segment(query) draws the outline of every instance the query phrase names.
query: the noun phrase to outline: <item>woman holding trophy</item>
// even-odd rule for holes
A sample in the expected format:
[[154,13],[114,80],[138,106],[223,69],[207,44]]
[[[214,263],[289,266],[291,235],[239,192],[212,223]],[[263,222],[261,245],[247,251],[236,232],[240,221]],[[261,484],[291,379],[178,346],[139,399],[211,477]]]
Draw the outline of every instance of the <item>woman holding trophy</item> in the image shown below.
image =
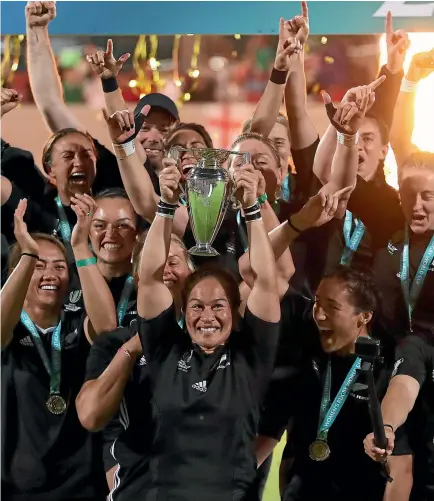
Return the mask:
[[163,281],[163,272],[169,248],[175,210],[178,204],[180,174],[173,161],[160,175],[161,199],[142,252],[138,293],[138,331],[150,374],[152,395],[156,430],[149,456],[150,474],[141,478],[140,499],[146,499],[151,492],[168,498],[219,501],[226,498],[242,499],[248,492],[256,473],[256,460],[253,446],[260,403],[273,369],[280,317],[280,309],[276,286],[276,267],[269,239],[261,217],[257,196],[258,177],[251,165],[235,174],[237,193],[242,204],[247,222],[251,263],[256,279],[247,302],[244,318],[239,318],[240,297],[237,283],[222,269],[205,268],[190,275],[186,282],[183,295],[186,329],[181,330],[176,321],[172,296]]

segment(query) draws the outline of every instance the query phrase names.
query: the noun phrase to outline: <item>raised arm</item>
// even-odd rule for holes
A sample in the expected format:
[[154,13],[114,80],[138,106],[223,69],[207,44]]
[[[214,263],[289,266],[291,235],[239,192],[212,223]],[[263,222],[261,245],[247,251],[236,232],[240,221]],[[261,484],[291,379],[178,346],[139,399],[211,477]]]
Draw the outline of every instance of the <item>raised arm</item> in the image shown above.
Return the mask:
[[169,251],[175,209],[178,204],[180,192],[179,185],[181,176],[174,160],[166,159],[165,167],[160,174],[160,181],[161,197],[156,215],[149,230],[142,252],[140,262],[137,307],[139,317],[146,319],[153,319],[169,308],[173,301],[172,294],[163,282],[163,274]]
[[255,110],[251,124],[250,132],[256,132],[268,137],[275,124],[279,111],[283,101],[283,94],[288,73],[291,71],[291,65],[297,57],[302,48],[300,41],[291,33],[290,25],[290,21],[285,21],[281,17],[279,27],[279,38],[275,61],[271,75],[263,94]]
[[[370,110],[375,100],[375,90],[383,83],[386,78],[385,76],[381,76],[370,84],[365,86],[358,87],[351,89],[347,92],[345,101],[341,102],[336,109],[333,104],[330,97],[327,93],[323,92],[323,98],[326,108],[327,114],[337,136],[334,140],[336,145],[331,165],[331,175],[329,183],[324,188],[326,191],[331,190],[331,192],[351,186],[355,186],[358,167],[358,132],[366,113]],[[321,155],[318,149],[317,155]]]
[[398,175],[400,176],[403,167],[409,158],[418,148],[413,144],[412,139],[414,124],[414,115],[415,95],[419,82],[431,74],[434,70],[434,48],[429,53],[420,53],[413,56],[410,66],[405,78],[402,83],[395,111],[393,124],[390,135],[390,140],[398,165]]
[[[384,123],[389,130],[391,126],[396,102],[403,73],[403,68],[406,52],[409,46],[408,35],[402,30],[394,31],[393,29],[391,13],[389,12],[386,18],[385,27],[387,50],[387,64],[381,68],[378,78],[385,77],[385,82],[377,89],[375,101],[368,112]],[[336,142],[333,127],[329,126],[326,131],[319,144],[314,164],[314,172],[317,178],[324,184],[330,181],[331,173],[331,163],[336,147]],[[341,102],[347,102],[352,97],[346,94]]]
[[19,321],[24,302],[33,273],[36,266],[39,249],[37,242],[31,237],[27,230],[27,226],[23,220],[27,206],[27,202],[24,198],[20,202],[15,212],[14,221],[14,233],[21,252],[21,258],[18,264],[12,272],[0,293],[1,313],[1,345],[2,349],[6,347],[12,339],[14,329]]
[[286,109],[289,125],[291,137],[291,150],[302,150],[313,144],[318,139],[318,134],[307,112],[307,104],[306,81],[304,70],[304,49],[309,33],[309,20],[307,2],[301,2],[302,8],[302,15],[296,17],[290,21],[291,36],[295,36],[300,42],[303,48],[302,50],[291,66],[291,71],[288,76],[284,92]]
[[276,265],[270,242],[261,215],[259,205],[257,201],[258,175],[252,165],[246,165],[241,169],[237,170],[233,176],[237,187],[242,193],[242,204],[246,220],[249,245],[250,262],[255,278],[254,285],[247,301],[247,306],[251,313],[262,320],[269,322],[278,322],[280,318],[280,306],[277,288],[277,278]]
[[117,319],[114,300],[107,283],[97,266],[96,261],[89,247],[89,233],[92,217],[97,207],[95,201],[88,195],[77,194],[76,197],[71,197],[71,207],[77,216],[77,222],[72,232],[71,243],[83,294],[84,304],[87,316],[84,322],[84,328],[86,336],[91,344],[99,334],[117,329]]
[[85,128],[76,118],[64,102],[62,85],[60,80],[54,55],[52,50],[48,32],[48,25],[56,16],[56,2],[37,2],[28,2],[26,6],[27,62],[31,89],[37,106],[53,133],[64,128],[75,128],[84,132]]
[[[283,296],[288,287],[288,284],[295,271],[291,254],[289,248],[285,248],[276,259],[277,279],[279,296]],[[272,230],[278,227],[280,223],[271,205],[266,201],[260,205],[261,209],[261,214],[266,231],[270,234]],[[247,250],[240,258],[238,262],[240,274],[247,286],[251,289],[254,283],[254,275],[249,258],[249,253]],[[258,200],[265,192],[265,181],[261,172],[257,171],[258,179],[258,193],[257,191]]]
[[[152,222],[156,213],[159,198],[155,192],[150,177],[136,151],[134,139],[143,124],[150,109],[149,104],[142,109],[140,116],[135,119],[132,112],[126,110],[117,112],[109,116],[106,110],[103,110],[105,118],[112,141],[123,183],[129,197],[136,213],[150,222]],[[188,221],[188,216],[186,208],[182,206],[177,209],[173,224],[173,232],[182,238]],[[173,165],[170,160],[168,165]]]

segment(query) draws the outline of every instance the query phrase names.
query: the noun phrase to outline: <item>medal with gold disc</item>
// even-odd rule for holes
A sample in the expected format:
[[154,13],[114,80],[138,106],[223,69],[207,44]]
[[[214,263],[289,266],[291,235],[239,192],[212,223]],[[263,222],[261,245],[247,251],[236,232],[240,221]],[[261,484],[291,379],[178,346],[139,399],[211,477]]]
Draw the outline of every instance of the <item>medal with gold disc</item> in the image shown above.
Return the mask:
[[27,313],[23,310],[20,316],[21,321],[31,335],[38,353],[47,372],[50,377],[50,392],[49,397],[46,402],[46,406],[49,412],[55,415],[61,415],[67,410],[67,404],[65,400],[60,394],[61,372],[61,328],[62,324],[61,320],[52,333],[51,344],[51,360],[49,359],[39,333],[35,325]]
[[319,423],[316,440],[309,446],[309,455],[312,460],[320,462],[327,460],[331,453],[330,447],[327,441],[328,432],[344,404],[358,376],[361,363],[361,358],[356,358],[341,387],[332,403],[330,405],[331,375],[331,361],[328,362],[321,401]]

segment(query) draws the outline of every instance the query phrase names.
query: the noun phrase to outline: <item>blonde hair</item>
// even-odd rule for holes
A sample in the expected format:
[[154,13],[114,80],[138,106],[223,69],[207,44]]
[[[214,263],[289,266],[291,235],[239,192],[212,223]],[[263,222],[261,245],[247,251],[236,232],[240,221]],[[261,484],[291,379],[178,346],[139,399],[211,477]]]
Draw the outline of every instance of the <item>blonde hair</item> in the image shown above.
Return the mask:
[[281,167],[281,159],[277,150],[273,142],[269,139],[260,134],[252,132],[248,132],[240,135],[236,138],[232,145],[230,149],[233,150],[237,145],[246,140],[253,139],[257,140],[261,142],[267,146],[271,152],[276,162],[277,168],[280,169]]
[[[137,240],[132,252],[132,266],[133,276],[137,276],[139,271],[140,265],[140,261],[142,250],[148,234],[148,229],[138,236]],[[188,252],[186,247],[181,239],[173,233],[171,235],[171,242],[174,242],[179,245],[183,253],[187,266],[191,272],[195,272],[195,267]]]

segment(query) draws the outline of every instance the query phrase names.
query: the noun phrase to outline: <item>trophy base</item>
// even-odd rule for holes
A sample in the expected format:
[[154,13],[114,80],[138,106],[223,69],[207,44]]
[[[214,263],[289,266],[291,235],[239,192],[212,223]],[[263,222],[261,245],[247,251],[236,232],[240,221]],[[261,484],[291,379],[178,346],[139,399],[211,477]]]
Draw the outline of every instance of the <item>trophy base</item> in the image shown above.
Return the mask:
[[211,245],[207,244],[199,244],[188,250],[189,254],[196,256],[210,257],[214,257],[219,255],[219,254]]

